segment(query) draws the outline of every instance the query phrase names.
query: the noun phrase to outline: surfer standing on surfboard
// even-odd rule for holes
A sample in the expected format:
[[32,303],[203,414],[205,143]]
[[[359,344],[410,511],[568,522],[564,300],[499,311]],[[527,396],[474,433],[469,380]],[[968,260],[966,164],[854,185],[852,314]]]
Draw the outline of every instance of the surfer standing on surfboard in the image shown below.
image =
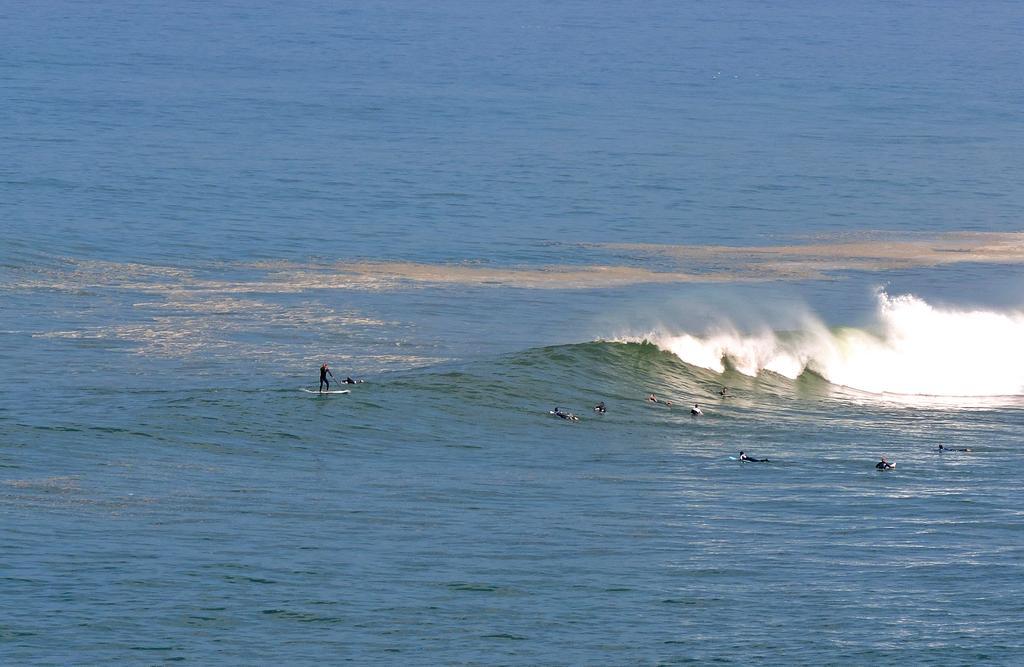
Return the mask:
[[329,383],[327,376],[330,375],[333,379],[333,374],[330,370],[328,366],[326,360],[320,368],[320,392],[324,392],[325,386],[328,392],[330,390]]

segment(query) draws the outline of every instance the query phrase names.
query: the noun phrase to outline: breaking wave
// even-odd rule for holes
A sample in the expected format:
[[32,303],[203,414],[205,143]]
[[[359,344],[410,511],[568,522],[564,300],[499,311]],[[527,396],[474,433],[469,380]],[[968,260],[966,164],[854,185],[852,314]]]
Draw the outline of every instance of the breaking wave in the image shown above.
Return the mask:
[[702,335],[655,333],[642,337],[690,365],[722,373],[728,367],[751,377],[766,371],[793,379],[808,371],[834,384],[870,393],[940,396],[1007,396],[1024,394],[1024,311],[1003,312],[936,307],[913,295],[892,296],[879,292],[875,324],[867,328],[830,328],[808,316],[799,331],[780,333],[767,330],[752,334],[721,328]]

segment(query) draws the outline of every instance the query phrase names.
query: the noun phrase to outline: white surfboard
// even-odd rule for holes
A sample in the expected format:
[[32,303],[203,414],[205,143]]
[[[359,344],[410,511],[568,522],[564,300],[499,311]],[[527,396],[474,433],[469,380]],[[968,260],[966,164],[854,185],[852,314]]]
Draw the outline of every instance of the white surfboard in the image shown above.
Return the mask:
[[349,394],[351,390],[338,390],[322,391],[314,390],[303,388],[302,391],[313,394],[320,394],[324,395],[331,394]]

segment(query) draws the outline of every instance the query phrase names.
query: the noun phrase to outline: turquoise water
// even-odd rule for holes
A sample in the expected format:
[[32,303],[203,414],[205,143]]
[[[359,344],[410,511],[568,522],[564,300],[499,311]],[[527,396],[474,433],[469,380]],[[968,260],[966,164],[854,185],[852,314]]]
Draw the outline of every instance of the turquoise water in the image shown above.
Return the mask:
[[[1022,219],[1019,36],[1024,17],[1013,3],[903,3],[519,3],[505,8],[475,3],[107,3],[58,2],[1,7],[3,121],[0,142],[0,527],[0,662],[12,664],[337,664],[1019,664],[1024,518],[1015,461],[1024,422],[1020,232]],[[349,395],[311,396],[321,362],[362,380]],[[581,415],[578,423],[548,415],[556,405]],[[730,460],[742,450],[771,462],[755,465]],[[817,244],[810,258],[780,249]],[[880,455],[898,463],[894,471],[874,470]]]

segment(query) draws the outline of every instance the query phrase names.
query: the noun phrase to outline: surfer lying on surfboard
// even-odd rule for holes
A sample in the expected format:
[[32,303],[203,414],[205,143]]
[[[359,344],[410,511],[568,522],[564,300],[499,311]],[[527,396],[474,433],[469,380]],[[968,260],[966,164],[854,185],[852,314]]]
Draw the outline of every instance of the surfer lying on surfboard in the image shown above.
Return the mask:
[[663,404],[669,407],[673,404],[669,401],[665,401],[658,399],[653,393],[648,396],[647,400],[650,402]]
[[554,410],[549,412],[549,414],[554,415],[566,420],[573,421],[579,421],[579,417],[570,412],[566,412],[562,411],[560,407],[555,407]]
[[969,448],[950,448],[944,447],[941,443],[938,447],[939,453],[948,452],[970,452],[973,451]]
[[739,455],[739,460],[747,462],[769,462],[769,459],[765,458],[763,459],[759,459],[748,456],[744,451],[741,451]]

